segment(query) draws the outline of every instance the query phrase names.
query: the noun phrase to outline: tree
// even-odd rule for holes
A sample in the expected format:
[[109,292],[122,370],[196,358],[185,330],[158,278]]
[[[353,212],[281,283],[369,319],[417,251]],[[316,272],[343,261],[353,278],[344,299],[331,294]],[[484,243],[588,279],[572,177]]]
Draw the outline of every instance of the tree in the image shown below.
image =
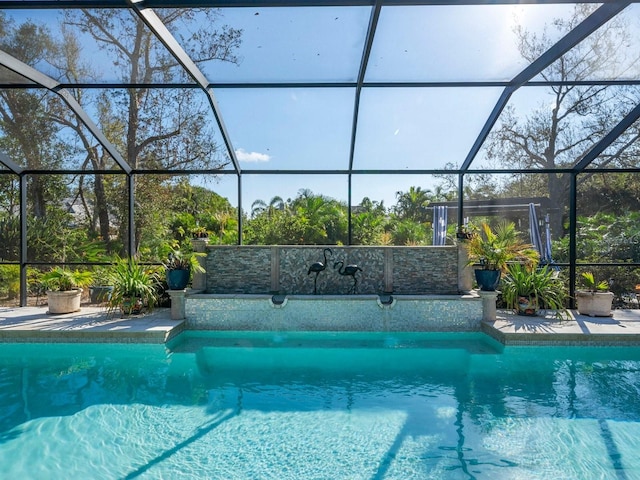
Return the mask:
[[293,200],[291,208],[304,224],[306,226],[302,243],[315,245],[322,244],[341,244],[346,243],[347,237],[347,224],[346,205],[322,195],[317,195],[308,189],[302,189],[298,192],[298,196]]
[[236,209],[232,207],[227,199],[203,186],[193,185],[185,178],[180,178],[177,183],[171,186],[168,194],[170,209],[170,229],[172,237],[179,242],[190,242],[192,229],[196,227],[204,227],[207,231],[216,235],[217,239],[210,237],[210,242],[218,241],[222,243],[227,243],[228,231],[236,227]]
[[255,200],[252,204],[251,209],[251,217],[254,218],[259,215],[265,214],[269,217],[273,216],[276,211],[283,211],[285,208],[285,204],[283,200],[280,196],[274,196],[270,201],[268,206],[264,201],[260,199]]
[[[64,21],[66,26],[89,34],[113,61],[121,81],[133,87],[101,96],[99,100],[100,126],[111,141],[125,152],[125,159],[133,169],[210,169],[221,168],[215,136],[207,119],[211,118],[210,107],[198,90],[190,90],[136,88],[136,84],[162,83],[184,78],[185,74],[177,62],[145,26],[128,11],[109,9],[90,10],[83,9],[79,11],[66,11]],[[168,28],[177,22],[193,26],[190,38],[182,38],[184,48],[196,63],[214,60],[237,63],[234,51],[240,45],[241,31],[220,25],[220,13],[210,9],[157,9],[156,13]],[[153,200],[153,196],[138,195],[135,240],[136,250],[139,246],[144,228],[154,229],[148,220],[158,217],[157,210],[161,203]],[[148,175],[136,177],[135,187],[138,193],[144,191],[153,192],[169,177]],[[94,166],[100,163],[104,153],[98,147],[88,150]],[[126,202],[120,202],[117,222],[126,225],[127,211]],[[96,195],[100,194],[98,187],[103,179],[96,173]],[[203,15],[196,24],[198,13]],[[122,228],[121,235],[127,235]]]
[[308,189],[301,189],[293,200],[289,199],[284,203],[280,197],[274,197],[268,206],[263,200],[256,200],[252,205],[251,219],[246,223],[245,238],[247,244],[305,244],[309,245],[328,244],[344,244],[347,240],[347,222],[346,205],[334,199],[321,195],[317,195]]
[[294,215],[282,212],[278,212],[270,218],[265,215],[258,216],[247,223],[245,231],[245,243],[255,245],[297,245],[304,244],[304,237],[306,225],[302,219]]
[[383,202],[373,201],[365,196],[358,206],[352,210],[352,240],[354,244],[367,245],[373,245],[380,244],[384,242],[383,236],[385,232],[385,227],[387,222],[386,209]]
[[[0,149],[19,165],[31,170],[57,170],[66,166],[69,158],[74,157],[76,153],[74,147],[68,143],[60,125],[51,121],[51,117],[62,108],[62,100],[56,95],[43,89],[3,89],[0,93]],[[29,247],[27,252],[29,260],[47,261],[58,257],[67,239],[68,225],[75,220],[66,212],[65,200],[73,196],[71,192],[77,180],[71,176],[49,174],[45,175],[32,174],[27,176],[27,222],[31,228],[27,231]],[[59,48],[47,28],[27,20],[19,24],[0,13],[0,29],[3,33],[0,49],[27,64],[34,65],[52,60]],[[19,221],[16,216],[20,200],[15,177],[3,176],[3,192],[0,196],[2,229],[3,257],[17,260],[19,248]]]
[[[609,79],[624,75],[626,69],[640,58],[636,51],[635,58],[625,58],[620,52],[628,51],[623,47],[630,41],[630,30],[623,19],[613,19],[545,69],[540,75],[544,80],[558,82],[548,88],[549,98],[528,114],[517,112],[512,106],[504,110],[498,126],[488,138],[488,158],[507,168],[550,169],[574,166],[593,146],[596,141],[604,136],[629,109],[637,104],[640,97],[636,88],[601,85],[584,85],[572,83],[600,78],[602,72],[609,72]],[[549,29],[564,35],[595,10],[596,5],[578,4],[569,20],[555,19],[540,36],[520,26],[515,29],[520,55],[531,63],[552,46],[554,35],[549,34]],[[563,233],[563,216],[566,212],[569,195],[570,176],[553,173],[546,173],[546,185],[540,187],[539,194],[549,196],[551,205],[561,207],[551,217],[551,227],[555,237]],[[640,126],[636,125],[625,132],[599,161],[603,165],[628,165],[630,148],[640,136]]]
[[402,245],[413,246],[427,243],[428,236],[429,232],[422,225],[418,224],[411,220],[407,219],[403,220],[394,221],[391,225],[391,236],[393,245]]
[[601,212],[606,212],[617,215],[624,215],[630,212],[640,211],[640,184],[638,180],[638,174],[630,173],[601,173],[597,172],[586,175],[577,192],[577,197],[580,215],[591,216]]
[[[31,169],[57,169],[62,164],[66,149],[57,137],[59,127],[49,121],[48,113],[57,100],[55,96],[37,89],[1,89],[0,94],[0,126],[3,136],[0,145],[4,152],[17,163]],[[17,25],[0,12],[0,29],[3,33],[0,49],[28,64],[35,64],[45,61],[55,49],[50,35],[46,28],[37,25],[30,21]],[[28,182],[28,196],[31,208],[30,213],[41,219],[45,218],[47,201],[52,200],[54,194],[63,195],[59,178],[52,176],[30,176]]]
[[432,200],[432,193],[429,189],[424,190],[420,187],[411,186],[408,192],[404,192],[400,191],[396,192],[397,203],[394,209],[395,214],[402,220],[411,220],[418,223],[424,223],[428,221],[430,216],[428,212],[428,207]]

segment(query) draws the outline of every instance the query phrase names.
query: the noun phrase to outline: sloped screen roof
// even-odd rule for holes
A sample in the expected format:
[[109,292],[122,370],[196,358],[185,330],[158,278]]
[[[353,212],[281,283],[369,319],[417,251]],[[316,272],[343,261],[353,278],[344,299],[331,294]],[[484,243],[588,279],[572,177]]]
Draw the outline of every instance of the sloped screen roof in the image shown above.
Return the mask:
[[[496,164],[482,146],[505,115],[524,115],[535,105],[551,101],[548,87],[562,83],[614,85],[607,100],[612,102],[627,94],[629,85],[638,83],[640,67],[636,57],[640,7],[634,2],[574,4],[567,2],[430,2],[429,1],[233,2],[212,2],[116,1],[42,1],[0,2],[4,22],[15,30],[26,22],[35,25],[31,41],[47,38],[43,32],[75,51],[78,68],[69,72],[44,46],[36,56],[33,48],[5,43],[0,56],[0,85],[7,88],[43,88],[42,99],[62,94],[67,106],[114,158],[104,167],[138,170],[153,169],[154,165],[132,164],[112,131],[104,136],[97,106],[103,96],[117,103],[123,89],[133,86],[153,92],[157,101],[141,107],[141,115],[156,116],[180,107],[177,98],[197,108],[200,127],[210,132],[208,138],[224,148],[216,150],[214,163],[205,161],[188,166],[189,171],[213,170],[232,173],[356,173],[500,170],[508,167]],[[571,151],[554,167],[585,168],[584,156],[594,159],[616,139],[605,134],[636,122],[639,111],[632,97],[625,108],[618,109],[587,148],[582,144],[580,156]],[[614,18],[619,23],[617,35],[626,38],[604,57],[586,46]],[[574,55],[582,55],[580,69],[565,70],[561,67]],[[139,38],[147,42],[144,58],[135,55]],[[14,157],[13,162],[28,170],[39,168]],[[59,168],[81,169],[79,160],[72,160]],[[212,151],[204,146],[191,146],[196,154]]]

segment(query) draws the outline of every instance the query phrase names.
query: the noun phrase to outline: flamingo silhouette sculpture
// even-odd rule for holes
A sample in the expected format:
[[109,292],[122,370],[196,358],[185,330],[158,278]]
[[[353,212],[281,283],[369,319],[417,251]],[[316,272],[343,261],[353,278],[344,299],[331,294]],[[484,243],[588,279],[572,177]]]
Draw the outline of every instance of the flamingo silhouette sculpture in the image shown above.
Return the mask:
[[330,248],[325,248],[323,251],[323,258],[324,258],[323,262],[316,262],[311,265],[308,270],[308,275],[315,272],[314,285],[314,294],[317,294],[317,280],[319,273],[326,269],[327,259],[327,252],[331,256],[334,254]]
[[354,283],[349,292],[354,294],[357,293],[357,283],[358,281],[356,276],[355,276],[358,271],[364,271],[359,266],[354,264],[350,264],[345,266],[343,261],[336,261],[333,266],[335,270],[339,265],[338,272],[339,274],[345,276],[352,276]]

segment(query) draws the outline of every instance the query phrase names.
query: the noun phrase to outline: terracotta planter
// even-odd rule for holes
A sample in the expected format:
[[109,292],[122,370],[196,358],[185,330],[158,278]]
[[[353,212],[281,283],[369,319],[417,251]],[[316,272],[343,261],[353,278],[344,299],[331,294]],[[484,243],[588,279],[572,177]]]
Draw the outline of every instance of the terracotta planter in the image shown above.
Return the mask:
[[577,309],[579,314],[590,316],[611,316],[612,302],[615,295],[611,292],[601,292],[577,291],[576,293]]
[[75,312],[80,310],[80,306],[82,291],[81,287],[80,288],[67,291],[47,291],[48,310],[50,314],[62,314]]

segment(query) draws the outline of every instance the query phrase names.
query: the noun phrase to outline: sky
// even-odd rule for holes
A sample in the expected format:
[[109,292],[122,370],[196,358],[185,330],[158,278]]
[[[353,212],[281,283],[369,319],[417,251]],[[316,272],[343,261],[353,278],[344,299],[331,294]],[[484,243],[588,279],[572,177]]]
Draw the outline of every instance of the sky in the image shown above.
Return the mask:
[[[574,6],[567,4],[544,5],[524,4],[516,5],[383,7],[364,80],[368,82],[418,81],[431,82],[509,81],[527,65],[519,54],[513,30],[519,24],[541,36],[545,25],[555,18],[568,18]],[[223,82],[354,82],[357,78],[371,7],[308,7],[300,8],[235,8],[221,10],[220,22],[242,30],[242,43],[237,52],[239,63],[209,62],[198,65],[212,84]],[[348,169],[354,113],[355,89],[351,87],[311,88],[215,88],[214,92],[234,150],[243,170],[303,170]],[[361,94],[353,163],[353,169],[443,169],[448,164],[461,165],[503,90],[499,87],[442,87],[435,88],[365,87]],[[246,211],[257,198],[268,202],[272,197],[293,198],[302,187],[346,202],[348,189],[346,176],[244,175],[243,180],[243,207]],[[428,175],[382,175],[353,176],[352,203],[357,204],[366,196],[393,206],[398,191],[406,191],[412,186],[434,189],[438,179]],[[551,102],[542,89],[525,88],[513,95],[513,104],[525,112]],[[109,59],[86,38],[82,39],[84,58],[105,75],[104,81],[116,80],[108,77]],[[237,176],[225,174],[213,188],[237,207]],[[7,11],[18,19],[29,17],[49,23],[54,30],[59,11]],[[192,25],[180,24],[169,28],[178,40],[191,34],[197,26],[211,28],[198,13]],[[473,164],[478,168],[486,167],[482,156]],[[560,37],[552,31],[546,31],[554,41]],[[634,4],[633,17],[637,22],[638,9]]]
[[[365,80],[373,82],[396,81],[466,81],[509,80],[526,66],[515,46],[513,25],[524,23],[538,30],[553,17],[567,14],[571,7],[566,5],[505,5],[474,7],[407,7],[382,9]],[[232,89],[216,88],[215,93],[242,169],[347,169],[348,165],[355,93],[353,88],[312,89],[308,88],[260,89]],[[361,93],[353,169],[443,169],[447,163],[462,164],[503,88],[378,88],[368,87]],[[202,65],[205,76],[223,81],[355,81],[370,13],[369,6],[347,9],[318,8],[298,9],[234,9],[224,12],[224,22],[244,28],[240,65]],[[275,195],[293,198],[301,187],[347,201],[347,179],[328,176],[298,179],[285,176],[243,179],[243,201],[245,210],[255,197],[267,201]],[[394,205],[397,191],[406,191],[412,186],[434,189],[437,181],[431,176],[393,175],[366,175],[353,178],[352,203],[357,204],[365,196]],[[223,182],[235,194],[235,181]]]

